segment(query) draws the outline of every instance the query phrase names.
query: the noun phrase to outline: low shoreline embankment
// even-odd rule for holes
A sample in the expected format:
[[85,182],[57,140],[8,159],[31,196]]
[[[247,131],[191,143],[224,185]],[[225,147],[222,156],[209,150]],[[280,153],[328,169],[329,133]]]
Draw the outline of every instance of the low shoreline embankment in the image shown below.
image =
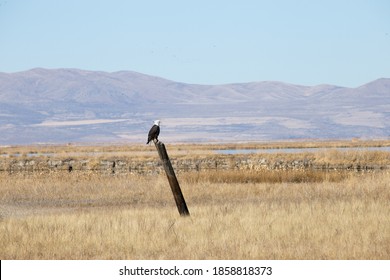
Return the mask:
[[[388,154],[377,155],[379,154],[349,155],[342,154],[324,155],[309,154],[290,154],[268,155],[264,154],[244,155],[217,155],[186,157],[171,157],[171,162],[176,172],[223,170],[318,170],[326,171],[337,170],[349,170],[353,171],[376,170],[383,170],[390,169],[390,156]],[[62,171],[73,172],[77,171],[90,172],[98,172],[112,174],[154,174],[164,172],[159,158],[119,157],[80,158],[76,157],[59,158],[51,157],[44,157],[29,158],[5,157],[0,160],[0,172],[14,173],[33,172],[51,172]]]

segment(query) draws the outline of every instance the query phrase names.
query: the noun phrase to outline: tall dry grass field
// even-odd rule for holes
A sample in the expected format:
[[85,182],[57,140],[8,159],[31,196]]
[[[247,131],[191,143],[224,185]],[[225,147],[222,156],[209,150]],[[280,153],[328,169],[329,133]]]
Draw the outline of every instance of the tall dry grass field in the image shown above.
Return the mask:
[[190,212],[190,217],[179,217],[166,176],[106,175],[95,173],[80,173],[8,174],[3,172],[0,177],[0,259],[390,259],[390,174],[385,172],[369,173],[350,173],[305,174],[301,172],[263,171],[240,171],[179,173],[178,178]]

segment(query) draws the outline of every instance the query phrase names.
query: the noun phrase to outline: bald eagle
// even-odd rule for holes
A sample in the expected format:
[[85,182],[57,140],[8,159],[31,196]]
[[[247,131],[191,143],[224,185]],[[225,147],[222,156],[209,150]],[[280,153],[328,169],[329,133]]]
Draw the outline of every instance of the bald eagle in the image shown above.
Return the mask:
[[150,141],[154,140],[154,139],[158,141],[158,137],[160,132],[160,126],[159,128],[160,122],[160,120],[156,120],[155,122],[154,120],[154,124],[150,130],[148,134],[147,144],[149,144]]

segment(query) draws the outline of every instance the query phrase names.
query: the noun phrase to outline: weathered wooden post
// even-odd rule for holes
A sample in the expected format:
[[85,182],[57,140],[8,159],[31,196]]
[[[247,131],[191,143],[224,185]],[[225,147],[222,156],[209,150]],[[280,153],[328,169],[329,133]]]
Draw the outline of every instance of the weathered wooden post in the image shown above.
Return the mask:
[[189,216],[190,214],[188,209],[183,195],[179,184],[167,153],[164,143],[154,140],[155,145],[167,176],[173,195],[179,212],[181,216]]

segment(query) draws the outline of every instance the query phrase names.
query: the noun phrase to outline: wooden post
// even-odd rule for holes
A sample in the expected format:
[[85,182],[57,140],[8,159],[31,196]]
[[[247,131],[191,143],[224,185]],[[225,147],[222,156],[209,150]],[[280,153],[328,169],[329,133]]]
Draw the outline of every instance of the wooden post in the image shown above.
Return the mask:
[[188,209],[183,195],[177,179],[166,150],[164,143],[163,143],[159,141],[154,141],[157,150],[167,176],[173,195],[179,212],[181,216],[189,216],[190,214]]

